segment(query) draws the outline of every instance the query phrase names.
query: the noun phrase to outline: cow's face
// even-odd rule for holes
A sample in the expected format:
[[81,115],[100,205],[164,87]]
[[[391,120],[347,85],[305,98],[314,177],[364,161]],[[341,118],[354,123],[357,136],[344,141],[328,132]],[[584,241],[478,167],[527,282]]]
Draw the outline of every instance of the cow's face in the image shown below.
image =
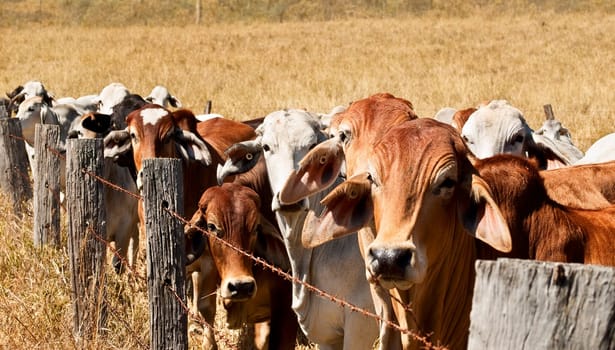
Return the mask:
[[142,164],[144,159],[161,158],[180,158],[186,161],[197,161],[206,166],[211,164],[211,155],[207,146],[195,129],[196,120],[192,112],[185,110],[178,110],[171,113],[161,106],[150,104],[130,113],[126,119],[127,126],[126,130],[112,131],[105,138],[105,157],[112,158],[116,160],[132,151],[134,163],[137,173],[137,185],[140,191],[142,187]]
[[151,106],[131,113],[127,118],[127,131],[130,137],[130,141],[133,152],[134,160],[138,175],[137,180],[138,187],[142,189],[142,164],[144,159],[161,158],[176,158],[175,148],[173,141],[173,134],[176,130],[171,114],[165,108]]
[[506,223],[494,202],[484,181],[477,176],[468,158],[467,150],[457,132],[450,126],[426,119],[407,123],[392,129],[375,147],[371,160],[373,168],[372,194],[376,239],[369,245],[366,260],[367,275],[371,282],[378,281],[386,287],[408,288],[414,283],[421,283],[433,267],[439,265],[453,252],[457,251],[456,246],[472,239],[465,235],[465,230],[501,250],[510,250],[510,236]]
[[[204,219],[200,221],[201,228],[220,239],[248,253],[253,253],[257,237],[257,230],[259,226],[259,197],[252,189],[234,184],[228,183],[218,187],[212,187],[205,191],[199,202],[199,214]],[[207,237],[211,253],[221,279],[220,295],[224,300],[236,302],[248,300],[255,295],[257,286],[252,273],[252,264],[250,259],[213,237]]]
[[502,100],[494,100],[487,105],[481,107],[470,115],[465,124],[461,130],[461,135],[474,155],[481,159],[504,153],[521,156],[525,156],[526,146],[531,140],[531,130],[525,121],[522,114],[519,110]]
[[442,131],[448,132],[450,128],[417,128],[403,127],[393,129],[375,146],[373,154],[370,158],[372,179],[372,195],[374,210],[374,220],[377,236],[368,249],[366,264],[368,278],[372,281],[405,289],[423,280],[430,265],[437,263],[450,248],[455,238],[458,208],[459,192],[469,193],[470,183],[462,171],[466,154],[461,153],[463,148],[451,142],[440,142]]
[[267,116],[257,130],[260,137],[260,143],[266,163],[268,176],[274,196],[272,204],[272,210],[295,211],[305,209],[306,203],[300,201],[298,205],[281,205],[279,199],[279,193],[291,173],[299,168],[299,162],[309,151],[326,138],[322,131],[317,118],[302,110],[276,111]]

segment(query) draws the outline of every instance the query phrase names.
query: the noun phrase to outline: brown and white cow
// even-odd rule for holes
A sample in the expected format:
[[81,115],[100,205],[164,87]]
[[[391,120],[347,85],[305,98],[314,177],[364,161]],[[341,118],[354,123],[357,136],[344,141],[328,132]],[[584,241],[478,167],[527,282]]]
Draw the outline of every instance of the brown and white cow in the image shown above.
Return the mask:
[[[105,185],[105,198],[107,218],[107,240],[114,242],[119,256],[113,255],[113,266],[118,273],[123,271],[124,267],[123,260],[134,266],[137,256],[140,238],[139,233],[138,201],[136,197]],[[84,139],[103,138],[111,131],[111,116],[98,113],[89,113],[74,121],[68,134],[68,138],[80,138]],[[136,194],[137,188],[129,168],[117,164],[109,158],[105,158],[103,170],[103,178],[129,192]]]
[[[212,257],[219,276],[217,282],[220,286],[219,294],[227,313],[227,325],[233,329],[239,328],[245,323],[255,324],[270,322],[270,330],[265,343],[256,344],[258,349],[294,349],[298,325],[296,316],[291,307],[291,282],[258,264],[216,239],[213,235],[233,246],[264,260],[286,271],[291,269],[280,234],[260,213],[260,198],[256,192],[247,187],[231,183],[226,183],[222,185],[209,188],[202,194],[198,209],[185,229],[188,263],[192,263],[201,257],[205,249]],[[262,335],[256,334],[256,339],[262,339]],[[204,235],[202,231],[207,231],[210,235]]]
[[[528,159],[507,155],[499,155],[482,160],[477,160],[474,164],[480,175],[490,187],[493,197],[509,226],[513,239],[511,256],[517,258],[525,258],[549,261],[594,264],[615,266],[615,206],[611,205],[597,210],[577,209],[562,205],[554,201],[549,195],[542,176],[545,172],[539,172],[536,164]],[[577,185],[582,190],[584,183],[582,178],[576,177]]]
[[[403,98],[399,98],[387,93],[378,93],[350,104],[346,110],[333,116],[329,128],[330,139],[317,145],[299,162],[299,168],[290,175],[286,183],[279,192],[279,200],[282,205],[289,205],[300,201],[333,185],[340,173],[348,177],[366,171],[366,160],[373,150],[373,143],[395,125],[417,118],[411,103]],[[395,321],[391,303],[388,291],[375,284],[370,284],[371,291],[375,309],[378,314],[385,319]],[[398,349],[402,346],[398,332],[381,323],[379,349]],[[361,228],[358,233],[359,245],[362,255],[366,255],[366,248],[374,238],[373,226]]]
[[[398,303],[393,303],[400,324],[429,337],[430,341],[455,349],[466,348],[475,273],[473,264],[477,258],[476,238],[501,251],[510,251],[511,239],[506,222],[494,202],[487,184],[475,172],[468,157],[468,151],[458,132],[448,125],[426,118],[405,122],[393,127],[370,147],[371,153],[364,158],[365,171],[351,177],[332,191],[323,201],[328,208],[322,216],[309,215],[304,226],[303,243],[309,246],[343,236],[372,222],[375,227],[375,239],[366,247],[365,256],[366,276],[371,283],[389,289],[403,301],[410,305],[411,312]],[[421,349],[425,344],[409,336],[403,338],[403,349]]]
[[[186,213],[194,213],[198,208],[198,202],[205,189],[217,185],[216,168],[223,160],[223,151],[234,143],[255,138],[255,131],[245,124],[222,118],[218,118],[199,123],[191,111],[184,109],[177,110],[172,112],[158,105],[149,104],[129,114],[126,120],[127,126],[125,130],[111,132],[105,139],[105,156],[115,159],[132,151],[134,164],[137,174],[137,188],[142,187],[142,163],[144,159],[159,158],[178,158],[183,161],[184,209]],[[208,323],[213,324],[216,308],[215,297],[205,297],[216,293],[216,273],[210,256],[208,261],[204,258],[193,264],[187,266],[187,273],[192,276],[193,286],[193,298],[192,311],[200,312]],[[214,334],[210,328],[205,327],[204,345],[207,349],[216,347]],[[143,226],[142,206],[139,206],[141,223]]]

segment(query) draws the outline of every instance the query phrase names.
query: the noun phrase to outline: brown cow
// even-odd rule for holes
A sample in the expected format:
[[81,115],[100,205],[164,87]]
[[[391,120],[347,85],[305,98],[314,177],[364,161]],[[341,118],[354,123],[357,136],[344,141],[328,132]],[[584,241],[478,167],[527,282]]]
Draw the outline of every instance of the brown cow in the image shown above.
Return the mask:
[[[548,195],[543,179],[535,163],[523,158],[507,155],[500,155],[476,161],[475,167],[491,189],[494,199],[508,223],[513,239],[512,257],[550,261],[595,264],[615,266],[615,206],[609,206],[603,209],[595,210],[574,209],[554,202]],[[582,188],[583,184],[582,178],[576,178],[578,186]]]
[[[309,213],[304,228],[303,242],[308,246],[342,236],[374,221],[376,237],[366,248],[365,261],[368,280],[389,290],[411,306],[412,311],[407,310],[397,302],[393,303],[399,323],[430,337],[431,341],[456,349],[466,348],[467,344],[475,272],[474,263],[477,258],[476,237],[499,251],[510,251],[511,239],[507,224],[492,198],[488,186],[475,172],[468,157],[468,151],[458,132],[450,126],[431,119],[426,118],[405,122],[393,127],[377,142],[372,145],[370,154],[364,158],[366,172],[353,176],[332,191],[323,201],[328,208],[320,218]],[[404,340],[404,349],[421,349],[426,344],[409,337]]]
[[[198,208],[198,202],[205,189],[217,185],[216,172],[217,165],[223,163],[223,151],[234,143],[251,139],[255,137],[254,129],[242,123],[222,118],[218,118],[199,123],[191,111],[183,109],[171,112],[159,105],[149,104],[129,114],[126,120],[127,129],[111,132],[105,139],[105,156],[116,159],[132,150],[134,165],[137,171],[137,186],[140,191],[142,184],[142,163],[144,159],[159,158],[178,158],[182,160],[183,174],[184,209],[186,213],[194,213]],[[205,257],[186,267],[188,274],[192,276],[193,284],[193,299],[192,310],[200,312],[208,323],[213,324],[216,308],[215,298],[205,296],[214,295],[217,288],[215,282],[217,272],[212,268],[213,262]],[[205,327],[204,346],[208,348],[216,348],[214,335],[210,328]],[[143,225],[143,208],[139,205],[140,219]]]
[[[230,183],[226,183],[219,187],[211,187],[204,192],[200,200],[198,209],[185,229],[187,257],[190,263],[199,258],[206,248],[213,259],[219,277],[217,281],[220,286],[220,295],[227,313],[227,322],[230,328],[239,328],[244,323],[261,323],[270,321],[270,330],[267,344],[257,344],[257,349],[294,349],[298,325],[296,316],[291,307],[291,283],[270,270],[256,264],[250,259],[210,236],[203,238],[202,229],[242,250],[265,260],[287,271],[290,267],[286,251],[279,232],[259,214],[260,200],[258,194],[248,187]],[[263,338],[257,334],[257,339]]]
[[610,162],[581,165],[577,165],[556,169],[541,171],[541,175],[549,197],[558,203],[570,207],[586,209],[600,209],[615,204],[615,161]]

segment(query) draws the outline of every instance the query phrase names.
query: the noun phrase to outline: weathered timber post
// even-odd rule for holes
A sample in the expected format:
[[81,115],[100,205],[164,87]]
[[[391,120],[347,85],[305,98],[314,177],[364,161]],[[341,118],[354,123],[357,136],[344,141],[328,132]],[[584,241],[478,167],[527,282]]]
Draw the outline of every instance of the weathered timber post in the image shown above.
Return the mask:
[[147,240],[147,267],[148,291],[150,307],[150,348],[155,349],[188,349],[187,322],[187,312],[181,304],[186,304],[185,285],[185,261],[183,223],[169,213],[172,212],[183,215],[183,182],[181,161],[177,159],[146,159],[144,163],[143,174],[143,189],[145,224]]
[[544,113],[545,111],[546,120],[553,120],[555,119],[551,104],[547,104],[543,106]]
[[211,100],[207,100],[204,110],[205,115],[206,114],[210,114],[211,112],[212,106],[212,102]]
[[475,282],[468,349],[615,349],[615,268],[591,265],[554,263],[509,259],[500,259],[496,261],[477,261],[476,266],[477,273]]
[[33,203],[34,215],[33,240],[34,244],[39,247],[45,244],[49,244],[56,247],[60,247],[60,160],[57,155],[60,144],[60,127],[57,125],[43,124],[36,124],[35,129],[35,139],[36,169],[42,169],[33,175],[34,183],[34,199]]
[[21,125],[18,119],[10,118],[0,118],[0,155],[0,187],[4,193],[8,196],[12,203],[15,215],[22,216],[27,212],[28,205],[26,203],[32,199],[32,186],[30,182],[29,170],[30,166],[22,135]]
[[103,147],[101,139],[72,139],[68,141],[67,154],[67,179],[66,190],[68,222],[68,243],[72,281],[73,331],[79,348],[89,348],[101,329],[105,327],[107,315],[104,284],[106,243],[102,240],[106,239],[106,216],[103,184],[94,177],[103,175]]

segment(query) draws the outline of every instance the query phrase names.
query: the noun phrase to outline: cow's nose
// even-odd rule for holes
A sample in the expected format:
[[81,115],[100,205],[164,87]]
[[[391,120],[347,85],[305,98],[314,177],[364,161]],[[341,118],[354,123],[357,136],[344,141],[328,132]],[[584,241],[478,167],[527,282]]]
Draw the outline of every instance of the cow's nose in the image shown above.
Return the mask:
[[231,295],[231,299],[247,299],[251,298],[254,294],[256,289],[256,283],[253,281],[234,281],[228,283],[228,289]]
[[410,264],[412,257],[412,251],[408,248],[399,248],[395,249],[387,248],[370,248],[368,253],[370,260],[370,269],[372,274],[376,277],[385,279],[398,280],[405,279],[405,273],[406,269]]

